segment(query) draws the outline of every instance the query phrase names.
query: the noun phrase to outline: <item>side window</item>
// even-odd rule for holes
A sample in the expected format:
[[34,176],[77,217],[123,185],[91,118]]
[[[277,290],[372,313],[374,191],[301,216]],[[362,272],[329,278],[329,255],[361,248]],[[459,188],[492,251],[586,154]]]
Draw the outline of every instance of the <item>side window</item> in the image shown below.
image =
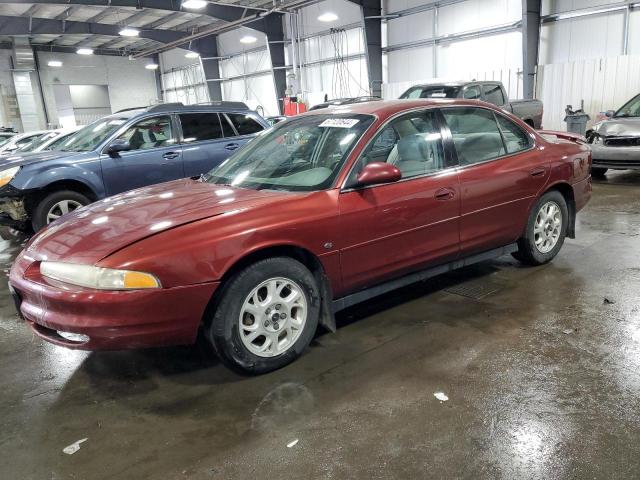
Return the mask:
[[170,116],[159,116],[142,120],[127,129],[118,139],[123,139],[128,141],[131,146],[131,150],[145,150],[167,146],[174,144],[175,140]]
[[513,153],[528,149],[531,145],[532,141],[528,134],[512,121],[500,115],[496,115],[500,129],[503,135],[507,153]]
[[505,155],[505,149],[501,134],[492,111],[479,108],[443,108],[442,112],[451,131],[459,162],[462,165],[469,165],[485,161]]
[[422,93],[422,88],[417,87],[410,90],[404,94],[402,98],[409,99],[420,98],[420,97]]
[[500,106],[505,105],[505,100],[501,86],[497,84],[487,84],[482,87],[484,92],[485,100],[490,103]]
[[468,99],[481,99],[481,94],[479,86],[475,85],[473,85],[465,88],[463,95],[463,98]]
[[223,134],[222,128],[219,117],[217,113],[188,113],[179,115],[182,128],[183,138],[183,142],[187,143],[205,140],[212,140],[222,138]]
[[347,185],[353,185],[357,176],[364,166],[373,162],[385,162],[395,165],[402,173],[402,178],[410,178],[434,172],[445,168],[445,158],[442,137],[434,112],[411,113],[394,120],[381,130],[361,155],[358,165],[352,172]]
[[227,116],[230,120],[236,129],[239,135],[245,135],[254,134],[262,131],[265,128],[257,122],[251,115],[242,114],[228,113]]

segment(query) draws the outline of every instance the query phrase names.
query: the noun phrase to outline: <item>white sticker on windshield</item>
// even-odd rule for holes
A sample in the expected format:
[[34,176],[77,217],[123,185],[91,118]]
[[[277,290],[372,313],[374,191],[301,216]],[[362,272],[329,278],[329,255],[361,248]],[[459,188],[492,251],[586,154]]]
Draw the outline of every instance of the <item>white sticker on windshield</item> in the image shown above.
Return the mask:
[[446,98],[447,96],[447,94],[443,92],[435,92],[428,95],[432,98]]
[[318,127],[328,127],[343,128],[350,129],[360,121],[357,119],[349,119],[335,118],[333,119],[328,119],[322,122]]

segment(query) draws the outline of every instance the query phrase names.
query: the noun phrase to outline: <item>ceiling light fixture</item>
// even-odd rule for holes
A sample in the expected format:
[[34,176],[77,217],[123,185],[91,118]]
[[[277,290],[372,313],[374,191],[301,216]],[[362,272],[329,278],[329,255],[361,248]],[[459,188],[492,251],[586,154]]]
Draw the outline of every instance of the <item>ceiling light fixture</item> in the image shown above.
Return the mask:
[[241,37],[239,41],[244,44],[251,44],[256,42],[257,40],[257,38],[253,36],[249,35],[244,35],[246,36]]
[[184,0],[182,3],[182,7],[188,9],[201,9],[205,8],[208,2],[205,0]]
[[50,67],[61,67],[63,63],[61,62],[63,61],[55,60],[49,60],[47,65]]
[[82,55],[92,55],[94,52],[94,50],[90,48],[78,48],[76,52],[77,54]]
[[155,70],[159,68],[158,64],[152,63],[145,65],[145,68],[149,70]]
[[119,35],[127,37],[136,37],[139,35],[140,31],[137,29],[129,27],[124,27],[123,29],[119,31]]
[[186,59],[187,58],[198,58],[200,55],[196,52],[190,51],[185,54]]
[[337,20],[338,20],[338,16],[335,13],[331,12],[328,12],[321,14],[317,19],[322,22],[333,22]]

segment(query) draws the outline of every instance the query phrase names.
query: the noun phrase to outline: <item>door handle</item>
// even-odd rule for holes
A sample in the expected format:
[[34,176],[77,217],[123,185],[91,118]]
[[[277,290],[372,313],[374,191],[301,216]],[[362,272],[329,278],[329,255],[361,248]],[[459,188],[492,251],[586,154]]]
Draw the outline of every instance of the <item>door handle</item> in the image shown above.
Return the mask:
[[177,158],[180,154],[179,152],[168,152],[164,154],[163,153],[163,158],[166,159],[173,159]]
[[240,145],[236,143],[229,143],[231,144],[227,144],[224,148],[227,150],[232,151],[238,149]]
[[536,177],[540,176],[544,176],[546,173],[546,168],[544,167],[539,167],[541,168],[536,168],[531,170],[530,173],[530,175]]
[[435,192],[434,197],[437,200],[447,200],[451,199],[455,196],[455,192],[453,189],[449,188],[442,188],[440,189],[439,189]]

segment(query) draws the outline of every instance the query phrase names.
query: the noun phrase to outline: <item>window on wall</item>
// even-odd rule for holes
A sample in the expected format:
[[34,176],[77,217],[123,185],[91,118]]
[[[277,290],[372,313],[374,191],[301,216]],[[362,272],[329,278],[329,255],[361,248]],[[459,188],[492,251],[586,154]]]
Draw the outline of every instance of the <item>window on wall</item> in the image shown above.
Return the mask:
[[186,105],[210,102],[209,95],[204,74],[199,64],[196,64],[174,69],[161,75],[163,90],[163,98],[165,102],[180,102]]

